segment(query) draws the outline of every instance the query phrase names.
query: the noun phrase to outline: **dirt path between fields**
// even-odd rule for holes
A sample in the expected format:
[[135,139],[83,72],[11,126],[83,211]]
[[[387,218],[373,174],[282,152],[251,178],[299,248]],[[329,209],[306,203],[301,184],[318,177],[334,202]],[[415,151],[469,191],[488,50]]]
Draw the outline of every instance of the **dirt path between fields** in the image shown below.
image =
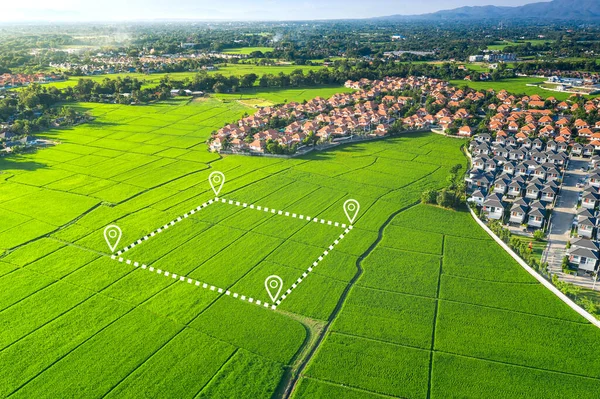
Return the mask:
[[300,380],[306,368],[317,352],[324,340],[331,326],[339,314],[351,290],[363,273],[362,263],[365,258],[376,248],[383,238],[383,233],[385,229],[397,215],[419,204],[420,200],[393,213],[379,229],[377,238],[365,252],[357,259],[356,264],[357,270],[354,276],[347,285],[338,302],[334,310],[323,328],[319,330],[317,338],[309,340],[312,346],[303,350],[306,354],[300,362],[296,369],[289,371],[280,385],[281,389],[280,394],[275,396],[285,399],[290,398],[295,391]]

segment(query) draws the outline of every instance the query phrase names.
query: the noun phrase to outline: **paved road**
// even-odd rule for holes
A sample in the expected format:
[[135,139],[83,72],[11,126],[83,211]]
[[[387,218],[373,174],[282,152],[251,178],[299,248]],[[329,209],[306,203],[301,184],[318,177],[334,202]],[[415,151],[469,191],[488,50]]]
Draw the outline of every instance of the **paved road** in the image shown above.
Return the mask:
[[[552,216],[550,233],[549,234],[549,245],[547,248],[547,260],[550,272],[559,276],[560,280],[572,283],[588,288],[592,288],[593,282],[591,278],[586,276],[576,276],[566,275],[562,273],[562,260],[566,254],[566,245],[570,238],[570,233],[573,219],[576,213],[576,208],[578,201],[579,193],[584,189],[575,187],[579,180],[586,176],[586,172],[580,170],[588,165],[588,161],[580,158],[572,158],[569,163],[561,191]],[[600,290],[600,284],[595,288]]]

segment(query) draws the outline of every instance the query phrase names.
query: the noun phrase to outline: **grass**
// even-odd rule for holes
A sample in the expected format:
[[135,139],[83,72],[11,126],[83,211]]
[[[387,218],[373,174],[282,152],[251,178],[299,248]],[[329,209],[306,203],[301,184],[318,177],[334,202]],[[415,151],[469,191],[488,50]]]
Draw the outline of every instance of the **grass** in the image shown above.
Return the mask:
[[223,51],[223,53],[230,54],[239,54],[248,55],[252,53],[252,52],[256,52],[259,51],[263,53],[271,52],[275,49],[272,47],[241,47],[239,48],[230,48]]
[[541,261],[543,253],[546,248],[548,244],[546,240],[538,241],[533,239],[527,236],[522,236],[514,235],[512,236],[516,238],[523,243],[528,247],[531,243],[532,248],[532,252],[536,257],[538,261]]
[[[506,79],[498,81],[476,82],[472,82],[461,80],[451,80],[450,83],[456,86],[467,86],[477,90],[485,90],[492,89],[496,91],[505,90],[517,95],[539,95],[544,98],[553,97],[560,101],[565,100],[572,96],[572,94],[568,93],[545,90],[541,85],[546,79],[531,77],[518,77],[516,78]],[[589,98],[593,98],[596,96],[589,96]],[[529,85],[536,85],[534,86],[527,86]]]
[[248,106],[257,107],[283,103],[294,101],[301,102],[305,100],[309,100],[315,97],[320,96],[324,98],[328,98],[337,93],[344,93],[351,92],[354,90],[339,86],[322,86],[322,87],[295,89],[279,89],[275,88],[267,89],[258,89],[244,90],[239,93],[233,94],[215,94],[214,97],[223,101],[238,101],[243,104]]
[[509,41],[503,40],[505,41],[499,41],[494,44],[486,46],[488,50],[502,51],[509,46],[522,46],[529,42],[533,46],[548,44],[553,43],[555,40],[535,39],[531,39],[529,40]]
[[[205,142],[211,132],[253,110],[226,95],[198,101],[175,99],[146,106],[76,104],[95,117],[94,122],[67,129],[53,129],[44,134],[62,144],[32,153],[0,159],[0,215],[3,221],[0,231],[0,324],[5,327],[0,332],[0,396],[189,396],[253,398],[278,395],[288,371],[295,371],[319,329],[330,320],[334,322],[305,369],[294,397],[334,397],[369,398],[385,395],[414,398],[471,397],[514,397],[513,393],[534,389],[530,397],[568,397],[567,391],[586,398],[598,389],[597,331],[532,279],[476,226],[468,213],[417,204],[423,190],[442,187],[453,164],[466,164],[459,141],[432,134],[409,134],[385,140],[349,145],[292,159],[228,156],[208,153]],[[222,203],[209,205],[124,253],[128,258],[262,301],[269,300],[263,284],[267,275],[281,275],[287,290],[310,266],[312,270],[274,312],[223,293],[112,260],[103,237],[104,227],[115,222],[122,230],[121,248],[215,197],[206,180],[214,169],[224,172],[227,179],[221,197],[340,223],[347,221],[341,206],[348,197],[360,201],[361,210],[352,230],[340,241],[341,228]],[[301,101],[315,95],[325,97],[340,89],[324,88],[256,91],[244,94],[262,101]],[[317,266],[311,266],[335,240],[339,241]],[[541,384],[554,378],[562,385],[553,391]],[[470,376],[459,367],[480,372]],[[498,382],[485,379],[498,372]],[[352,281],[345,300],[337,305]]]

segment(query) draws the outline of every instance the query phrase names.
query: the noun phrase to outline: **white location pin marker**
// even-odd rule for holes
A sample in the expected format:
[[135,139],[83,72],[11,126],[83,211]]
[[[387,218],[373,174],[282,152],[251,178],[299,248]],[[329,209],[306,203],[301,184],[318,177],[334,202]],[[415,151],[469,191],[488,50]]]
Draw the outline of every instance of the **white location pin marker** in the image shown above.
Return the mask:
[[282,279],[279,276],[273,275],[270,276],[265,279],[265,287],[272,301],[275,303],[282,289],[283,283]]
[[357,216],[360,209],[360,205],[359,202],[353,199],[348,199],[344,204],[344,211],[351,224],[353,223]]
[[216,196],[218,196],[223,186],[225,181],[225,177],[223,173],[222,172],[214,171],[216,172],[212,172],[209,176],[209,182]]
[[104,233],[104,237],[108,245],[113,253],[117,247],[122,235],[122,231],[118,226],[114,225],[110,225],[105,228]]

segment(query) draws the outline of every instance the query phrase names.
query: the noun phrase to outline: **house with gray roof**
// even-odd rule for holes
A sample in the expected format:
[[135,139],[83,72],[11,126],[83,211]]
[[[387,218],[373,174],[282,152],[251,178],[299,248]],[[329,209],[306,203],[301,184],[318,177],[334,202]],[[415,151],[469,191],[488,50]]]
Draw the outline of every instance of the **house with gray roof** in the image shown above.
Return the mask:
[[581,218],[586,218],[584,217],[590,218],[594,217],[594,213],[592,212],[587,208],[582,207],[578,209],[577,212],[576,218],[579,220]]
[[531,159],[536,162],[542,164],[540,163],[545,163],[548,159],[548,155],[542,152],[536,152],[538,151],[531,153]]
[[485,196],[482,192],[481,190],[477,190],[473,192],[470,198],[470,202],[472,202],[476,204],[478,206],[483,206],[484,200],[485,200]]
[[515,175],[518,176],[527,176],[528,172],[528,166],[524,163],[519,163],[515,168]]
[[553,203],[556,197],[558,191],[556,188],[549,185],[546,185],[542,188],[541,193],[541,200],[546,202]]
[[589,239],[582,238],[572,240],[570,248],[567,253],[570,263],[577,265],[580,270],[591,272],[597,270],[599,255],[598,245]]
[[542,228],[545,222],[546,216],[546,210],[543,208],[537,208],[533,209],[533,206],[529,213],[528,218],[528,226],[531,227],[538,228]]
[[518,149],[512,149],[509,151],[509,155],[508,159],[512,161],[523,161],[525,158],[525,154],[522,150]]
[[542,187],[541,185],[533,183],[529,183],[531,184],[527,185],[526,190],[525,197],[530,199],[535,200],[539,198]]
[[532,174],[533,176],[542,180],[545,180],[546,178],[546,169],[542,166],[538,166],[533,170]]
[[523,203],[524,201],[517,203],[518,202],[513,203],[510,211],[510,215],[509,222],[513,224],[517,224],[519,225],[524,224],[525,219],[528,211],[528,206]]
[[568,149],[568,144],[564,142],[561,142],[557,143],[557,149],[556,149],[559,153],[564,152],[566,152]]
[[597,206],[598,200],[597,194],[590,192],[584,192],[582,198],[581,202],[581,206],[588,209],[593,209]]
[[473,160],[473,169],[479,170],[483,170],[485,169],[486,161],[488,160],[482,157],[478,157]]
[[485,142],[491,142],[491,135],[487,133],[483,133],[479,134],[474,137],[475,141],[476,141],[480,143]]
[[470,188],[474,188],[479,189],[485,192],[488,192],[493,181],[493,175],[486,173],[479,173],[474,176],[469,178],[468,180]]
[[494,187],[493,192],[499,194],[504,195],[507,193],[508,187],[510,180],[505,178],[506,177],[500,176],[494,183]]
[[512,197],[521,197],[522,195],[523,189],[523,185],[522,183],[518,181],[513,179],[513,180],[508,186],[507,195],[511,196]]
[[512,175],[515,173],[515,165],[514,163],[509,161],[503,164],[503,170],[504,172],[509,174]]
[[592,186],[597,188],[600,187],[600,173],[597,172],[599,171],[593,171],[589,176],[589,184]]
[[498,167],[498,162],[493,159],[488,159],[485,163],[484,171],[493,173],[495,172],[497,167]]
[[561,176],[560,172],[556,168],[552,167],[553,168],[548,168],[546,171],[546,179],[547,181],[551,181],[558,180]]
[[577,234],[581,237],[593,239],[594,237],[596,222],[595,218],[584,217],[577,221]]
[[600,155],[593,155],[590,161],[592,168],[595,168],[599,166],[600,164]]
[[588,144],[584,146],[582,152],[582,156],[587,157],[591,157],[594,153],[595,149],[593,145]]
[[494,193],[489,195],[488,195],[484,201],[483,206],[483,211],[488,219],[498,220],[502,221],[504,216],[505,205],[502,201],[502,197],[499,195]]

